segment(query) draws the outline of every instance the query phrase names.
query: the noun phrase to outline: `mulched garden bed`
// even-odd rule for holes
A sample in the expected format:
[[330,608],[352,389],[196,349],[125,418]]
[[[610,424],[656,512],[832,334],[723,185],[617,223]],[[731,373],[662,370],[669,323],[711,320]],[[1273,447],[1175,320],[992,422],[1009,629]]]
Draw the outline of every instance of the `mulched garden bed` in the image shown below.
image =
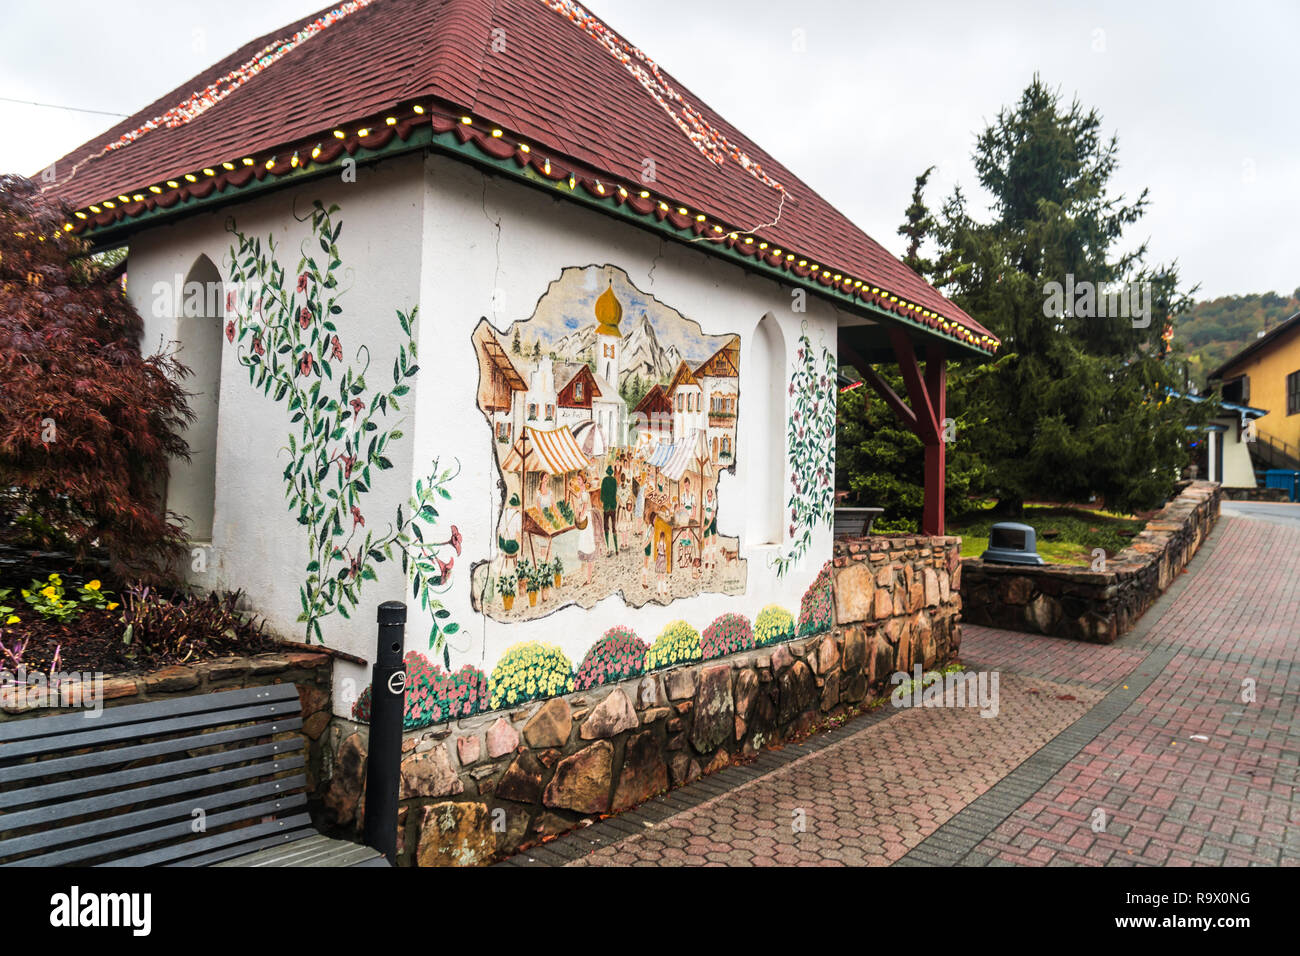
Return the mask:
[[[10,625],[0,618],[0,671],[15,672],[20,665],[31,671],[91,671],[108,675],[151,670],[170,665],[228,656],[248,656],[276,649],[277,636],[267,632],[263,621],[239,609],[241,594],[205,595],[145,588],[125,589],[102,586],[117,608],[87,607],[68,621],[41,617],[15,591],[7,600],[20,620]],[[62,579],[65,585],[81,577],[70,572]]]

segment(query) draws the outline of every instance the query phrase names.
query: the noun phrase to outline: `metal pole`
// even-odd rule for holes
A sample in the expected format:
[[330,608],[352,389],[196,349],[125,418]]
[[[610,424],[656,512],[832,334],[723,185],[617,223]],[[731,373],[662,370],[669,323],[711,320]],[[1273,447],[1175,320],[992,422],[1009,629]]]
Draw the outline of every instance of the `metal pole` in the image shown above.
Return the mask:
[[365,844],[383,853],[392,865],[396,865],[397,823],[401,750],[405,696],[404,645],[405,603],[385,602],[379,606],[377,615],[378,625],[377,652],[372,671],[372,708],[369,741],[363,840]]

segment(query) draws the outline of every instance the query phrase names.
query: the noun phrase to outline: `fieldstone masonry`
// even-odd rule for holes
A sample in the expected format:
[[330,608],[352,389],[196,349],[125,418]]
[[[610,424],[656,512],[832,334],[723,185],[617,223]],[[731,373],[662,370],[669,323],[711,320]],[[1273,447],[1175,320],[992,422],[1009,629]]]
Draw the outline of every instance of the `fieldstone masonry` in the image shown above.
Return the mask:
[[[960,642],[959,539],[903,536],[840,540],[835,545],[832,580],[836,624],[828,633],[668,670],[502,712],[484,714],[406,734],[401,774],[400,863],[424,865],[482,865],[604,814],[616,813],[808,731],[819,718],[839,715],[888,692],[890,674],[914,665],[939,666],[955,656]],[[334,769],[317,825],[355,838],[364,815],[363,781],[367,727],[336,717],[324,739],[323,764]]]
[[1125,550],[1109,560],[1104,571],[1061,565],[1026,566],[986,563],[978,559],[964,559],[959,575],[965,619],[972,624],[1108,644],[1127,632],[1191,560],[1218,520],[1223,491],[1217,483],[1195,481],[1186,483],[1179,494],[1160,510]]

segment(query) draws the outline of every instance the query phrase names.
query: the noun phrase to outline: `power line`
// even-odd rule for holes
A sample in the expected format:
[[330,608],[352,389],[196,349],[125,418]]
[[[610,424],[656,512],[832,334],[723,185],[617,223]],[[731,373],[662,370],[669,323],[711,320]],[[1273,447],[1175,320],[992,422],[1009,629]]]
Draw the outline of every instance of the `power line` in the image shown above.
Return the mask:
[[48,108],[69,111],[102,115],[124,118],[130,114],[118,113],[91,109],[79,108],[43,103],[32,101],[25,101],[7,97],[0,97],[0,101],[24,105],[30,105],[44,108]]

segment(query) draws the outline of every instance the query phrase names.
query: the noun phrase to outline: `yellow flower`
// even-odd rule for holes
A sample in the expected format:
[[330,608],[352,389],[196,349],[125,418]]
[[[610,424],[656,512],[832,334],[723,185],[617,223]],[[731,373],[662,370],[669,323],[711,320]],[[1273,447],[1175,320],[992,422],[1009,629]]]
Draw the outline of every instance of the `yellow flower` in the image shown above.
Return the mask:
[[101,588],[101,582],[98,580],[91,580],[86,586],[87,589],[97,591]]
[[10,615],[6,621],[6,624],[9,625],[20,623],[20,618],[16,615]]
[[112,610],[116,610],[119,606],[119,604],[115,602],[112,602],[107,605],[107,609],[111,611]]
[[55,587],[51,586],[46,586],[40,593],[49,599],[53,599],[57,593]]

